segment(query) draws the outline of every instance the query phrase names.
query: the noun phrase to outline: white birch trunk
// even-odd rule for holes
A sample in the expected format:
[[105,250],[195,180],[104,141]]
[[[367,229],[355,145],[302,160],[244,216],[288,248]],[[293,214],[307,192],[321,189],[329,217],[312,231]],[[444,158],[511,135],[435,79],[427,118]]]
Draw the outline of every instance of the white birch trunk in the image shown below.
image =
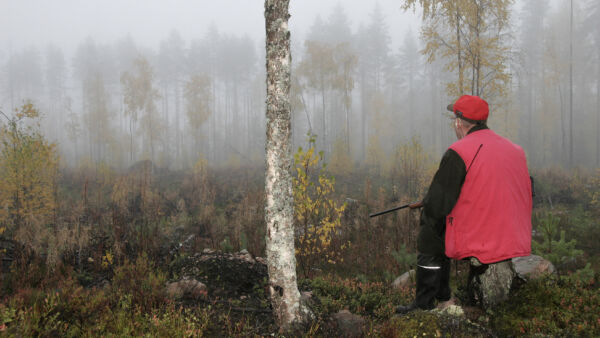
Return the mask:
[[265,216],[267,228],[266,235],[266,253],[269,277],[269,287],[272,306],[276,322],[282,331],[289,331],[295,324],[304,322],[307,318],[308,312],[300,301],[300,295],[297,285],[293,224],[294,220],[294,205],[292,189],[291,162],[291,127],[289,94],[290,90],[291,57],[290,50],[290,34],[288,28],[288,12],[289,0],[265,0],[267,91],[266,111],[267,121],[266,160],[266,180],[265,189],[266,197]]

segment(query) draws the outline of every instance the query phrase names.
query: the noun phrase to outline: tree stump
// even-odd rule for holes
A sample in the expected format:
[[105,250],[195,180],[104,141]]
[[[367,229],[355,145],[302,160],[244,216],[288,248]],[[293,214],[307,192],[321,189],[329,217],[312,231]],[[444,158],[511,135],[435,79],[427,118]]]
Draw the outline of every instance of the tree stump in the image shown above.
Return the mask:
[[483,264],[477,259],[473,257],[470,260],[471,265],[468,285],[467,290],[470,300],[475,304],[480,306],[486,310],[490,309],[502,302],[508,299],[513,280],[517,276],[511,259],[491,264]]

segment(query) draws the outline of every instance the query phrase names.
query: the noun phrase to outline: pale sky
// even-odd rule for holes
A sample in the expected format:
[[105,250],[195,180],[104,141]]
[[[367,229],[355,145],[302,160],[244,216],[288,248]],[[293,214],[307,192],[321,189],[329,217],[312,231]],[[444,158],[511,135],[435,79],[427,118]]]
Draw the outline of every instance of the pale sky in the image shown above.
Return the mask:
[[[211,23],[215,24],[220,32],[239,36],[247,34],[258,43],[264,39],[264,0],[62,0],[0,0],[0,50],[17,49],[32,45],[42,49],[50,42],[68,51],[89,36],[101,43],[111,43],[129,34],[140,45],[153,48],[175,28],[187,42],[203,36]],[[361,23],[366,23],[376,1],[380,4],[384,11],[394,47],[398,46],[404,37],[404,32],[410,27],[414,33],[418,33],[421,18],[410,11],[406,13],[399,8],[402,0],[291,0],[290,11],[291,15],[290,26],[294,37],[302,39],[318,14],[325,20],[329,16],[333,8],[338,2],[342,3],[354,29]]]

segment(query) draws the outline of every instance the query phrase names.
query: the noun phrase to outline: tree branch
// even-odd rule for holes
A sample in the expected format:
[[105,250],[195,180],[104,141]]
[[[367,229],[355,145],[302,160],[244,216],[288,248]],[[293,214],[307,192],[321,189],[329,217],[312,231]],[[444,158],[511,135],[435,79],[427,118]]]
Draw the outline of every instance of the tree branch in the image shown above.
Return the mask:
[[11,120],[2,110],[0,110],[0,114],[4,116],[8,121],[12,121]]

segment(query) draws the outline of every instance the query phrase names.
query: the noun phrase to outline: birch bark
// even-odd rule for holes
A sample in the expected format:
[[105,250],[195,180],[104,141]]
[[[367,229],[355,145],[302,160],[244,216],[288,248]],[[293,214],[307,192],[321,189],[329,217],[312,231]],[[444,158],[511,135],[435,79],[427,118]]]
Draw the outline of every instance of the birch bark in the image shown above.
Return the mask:
[[291,120],[289,96],[290,90],[291,57],[290,50],[290,34],[288,29],[289,7],[289,0],[265,0],[267,91],[266,109],[267,125],[266,152],[266,174],[265,191],[266,195],[265,218],[267,227],[266,236],[266,251],[269,279],[269,290],[275,319],[281,331],[288,331],[294,326],[307,320],[310,313],[300,301],[300,295],[297,285],[293,224],[294,218],[294,207],[291,170]]

